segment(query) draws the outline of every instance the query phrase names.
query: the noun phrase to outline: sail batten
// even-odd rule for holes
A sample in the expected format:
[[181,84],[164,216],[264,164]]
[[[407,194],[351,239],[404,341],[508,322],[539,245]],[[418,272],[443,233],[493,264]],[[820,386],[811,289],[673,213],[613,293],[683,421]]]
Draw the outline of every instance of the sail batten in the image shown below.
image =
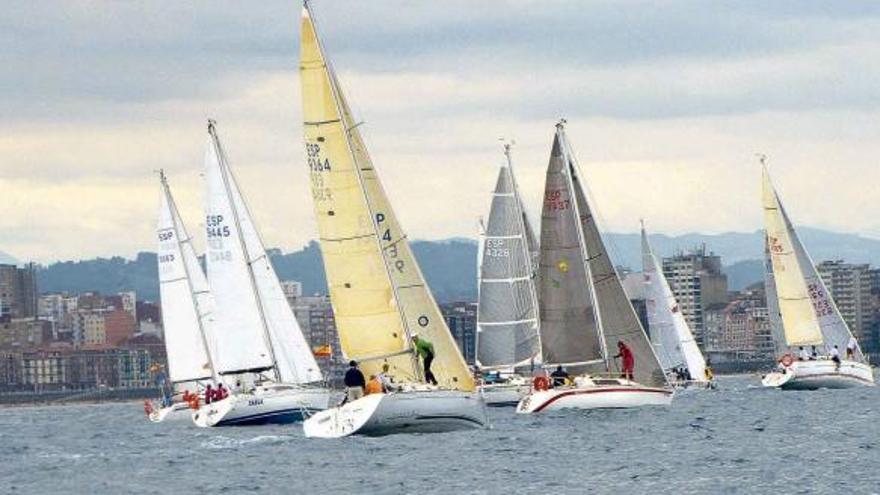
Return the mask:
[[[305,143],[314,206],[320,238],[335,240],[320,244],[342,350],[347,357],[354,359],[368,359],[373,356],[390,356],[384,360],[390,367],[390,374],[401,380],[420,379],[421,372],[411,351],[410,336],[416,333],[433,343],[436,355],[432,369],[440,384],[451,389],[473,390],[473,380],[418,267],[408,241],[399,224],[367,151],[331,65],[327,60],[316,32],[313,17],[305,5],[302,19],[300,72],[301,76]],[[384,362],[368,360],[363,367],[365,374],[377,374]]]

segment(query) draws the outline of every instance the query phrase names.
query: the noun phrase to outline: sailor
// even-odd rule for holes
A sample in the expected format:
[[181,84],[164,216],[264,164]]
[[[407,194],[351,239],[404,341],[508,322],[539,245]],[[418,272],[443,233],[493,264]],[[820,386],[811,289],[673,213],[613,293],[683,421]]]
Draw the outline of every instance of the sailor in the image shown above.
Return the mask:
[[382,392],[387,393],[395,390],[395,388],[388,373],[390,368],[388,363],[383,363],[382,370],[376,377],[381,384]]
[[811,357],[809,352],[803,347],[799,347],[799,360],[804,361],[810,360]]
[[632,351],[620,340],[617,344],[619,353],[613,357],[622,359],[622,372],[621,377],[629,380],[633,380],[634,366],[634,357]]
[[205,404],[211,404],[214,398],[214,392],[213,388],[211,384],[208,384],[205,390]]
[[564,370],[562,365],[558,365],[555,371],[551,373],[551,384],[553,387],[562,386],[566,385],[567,381],[570,379],[570,375]]
[[413,347],[417,355],[423,358],[424,366],[424,371],[425,381],[436,386],[438,383],[431,370],[431,364],[435,356],[433,344],[429,341],[419,337],[418,333],[413,333],[412,336]]
[[830,350],[829,354],[830,358],[835,364],[836,370],[839,370],[841,362],[840,357],[838,346],[834,345],[832,349]]
[[370,379],[366,385],[366,395],[382,393],[383,389],[382,383],[377,375],[371,375]]
[[846,357],[849,361],[855,359],[856,352],[857,348],[857,340],[851,335],[846,347]]
[[216,399],[218,400],[222,400],[228,397],[228,392],[225,388],[222,382],[217,386],[216,393]]
[[358,363],[353,360],[349,362],[349,367],[344,376],[344,384],[346,387],[346,398],[344,402],[354,401],[363,397],[366,384],[365,378],[362,372],[358,368]]
[[816,346],[812,346],[811,349],[810,360],[814,360],[818,359],[818,352],[816,348]]

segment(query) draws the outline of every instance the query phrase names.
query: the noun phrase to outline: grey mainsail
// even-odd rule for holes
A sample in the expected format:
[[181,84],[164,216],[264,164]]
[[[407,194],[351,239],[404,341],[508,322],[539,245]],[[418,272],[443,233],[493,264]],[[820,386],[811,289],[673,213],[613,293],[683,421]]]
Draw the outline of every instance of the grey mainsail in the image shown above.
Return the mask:
[[560,127],[555,137],[546,175],[544,199],[542,210],[539,277],[540,316],[542,356],[544,365],[601,363],[604,369],[604,358],[601,348],[597,317],[588,281],[587,268],[569,172],[570,168],[564,149]]
[[539,350],[537,300],[533,262],[534,235],[530,230],[516,186],[510,161],[509,146],[505,146],[507,161],[500,167],[487,224],[481,239],[479,274],[479,300],[477,320],[477,363],[480,368],[512,367],[529,361],[535,357]]

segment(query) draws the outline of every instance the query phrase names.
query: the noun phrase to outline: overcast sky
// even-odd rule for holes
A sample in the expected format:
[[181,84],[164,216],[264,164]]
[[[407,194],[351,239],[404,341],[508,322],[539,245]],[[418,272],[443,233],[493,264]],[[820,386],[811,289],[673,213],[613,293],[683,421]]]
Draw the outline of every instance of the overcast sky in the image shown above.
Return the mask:
[[[618,1],[314,1],[323,38],[364,129],[375,162],[409,237],[428,239],[475,235],[477,216],[486,215],[500,154],[499,137],[516,139],[516,170],[529,208],[537,215],[555,120],[563,116],[605,229],[636,231],[641,217],[655,233],[754,231],[762,226],[756,152],[768,153],[774,181],[796,223],[880,238],[880,3],[856,1],[652,2]],[[300,4],[296,1],[9,1],[0,3],[0,237],[0,251],[42,262],[154,250],[158,184],[154,169],[165,168],[190,230],[201,236],[202,165],[208,116],[217,119],[225,146],[268,245],[294,250],[316,236],[302,142],[298,65]]]

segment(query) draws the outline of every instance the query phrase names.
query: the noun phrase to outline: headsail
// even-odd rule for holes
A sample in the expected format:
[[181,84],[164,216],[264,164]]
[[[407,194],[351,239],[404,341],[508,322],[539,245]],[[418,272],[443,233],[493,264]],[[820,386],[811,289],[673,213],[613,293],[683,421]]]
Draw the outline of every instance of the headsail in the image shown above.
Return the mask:
[[[575,196],[582,227],[594,296],[599,308],[600,326],[607,350],[616,352],[618,342],[622,342],[628,346],[635,358],[635,366],[634,377],[637,382],[648,385],[663,386],[668,385],[665,374],[629,299],[625,292],[599,232],[597,224],[585,194],[585,187],[581,180],[576,160],[561,126],[556,134],[562,135],[566,158],[574,186]],[[609,369],[619,369],[621,360],[614,361],[608,358]]]
[[206,157],[206,176],[208,191],[208,211],[206,223],[209,249],[208,274],[218,305],[218,319],[221,323],[221,332],[218,337],[221,372],[229,373],[274,368],[276,381],[288,383],[303,383],[321,381],[322,375],[280,286],[279,282],[236,181],[229,167],[213,123],[209,123],[210,140]]
[[511,367],[528,362],[535,357],[539,350],[538,339],[538,317],[537,298],[531,251],[534,235],[530,230],[516,186],[510,161],[510,145],[505,145],[505,153],[507,161],[500,167],[486,228],[480,239],[479,288],[479,300],[477,320],[477,363],[481,368],[500,367]]
[[[766,228],[766,238],[770,255],[777,298],[786,343],[790,346],[825,345],[824,352],[836,345],[840,349],[844,349],[853,337],[795,230],[771,182],[766,167],[763,170],[763,198]],[[861,350],[857,347],[857,359],[864,360]]]
[[686,366],[693,380],[704,381],[706,364],[702,354],[680,310],[679,306],[663,273],[661,264],[652,251],[644,226],[642,226],[641,233],[643,261],[643,273],[646,291],[646,306],[651,339],[661,363],[665,371],[680,366]]
[[158,248],[157,257],[163,325],[170,381],[175,383],[208,379],[215,377],[210,351],[209,338],[212,322],[213,300],[190,238],[180,217],[164,174],[160,173],[162,190],[158,219]]
[[365,374],[376,374],[384,361],[390,364],[392,374],[402,379],[421,378],[415,363],[409,337],[416,332],[433,343],[436,355],[432,370],[442,386],[471,391],[474,387],[473,378],[429,290],[383,189],[354,119],[318,38],[307,3],[303,10],[301,38],[301,76],[305,140],[314,205],[321,239],[321,249],[341,345],[346,356],[361,361]]

